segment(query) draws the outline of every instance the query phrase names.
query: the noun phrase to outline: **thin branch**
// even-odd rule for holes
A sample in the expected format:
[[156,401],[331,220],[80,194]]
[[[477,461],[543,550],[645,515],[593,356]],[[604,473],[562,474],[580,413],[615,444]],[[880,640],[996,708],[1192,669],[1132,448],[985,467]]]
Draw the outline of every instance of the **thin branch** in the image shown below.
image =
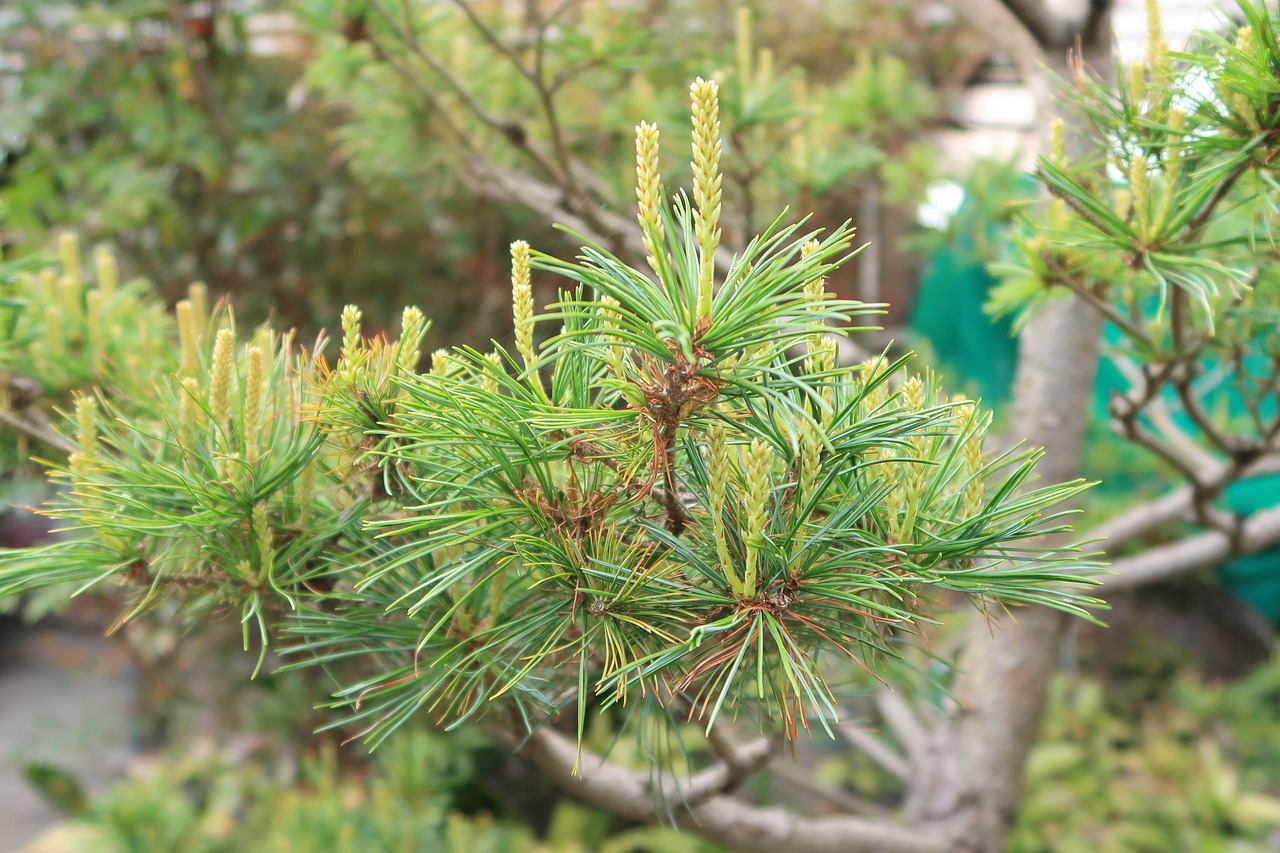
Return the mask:
[[889,689],[882,689],[876,695],[877,708],[885,723],[893,732],[906,751],[912,764],[918,765],[928,734],[925,724],[904,698],[899,694]]
[[824,801],[845,813],[887,821],[891,819],[892,811],[881,804],[838,787],[829,787],[818,783],[811,772],[806,768],[801,768],[794,761],[778,760],[769,765],[769,773],[775,779],[785,783],[788,787],[798,790],[808,797]]
[[1059,27],[1055,26],[1055,21],[1050,12],[1040,0],[1002,0],[1001,5],[1008,9],[1011,14],[1036,40],[1041,45],[1047,45],[1053,38],[1053,34]]
[[[728,757],[682,781],[672,776],[665,776],[660,800],[665,803],[680,804],[686,807],[699,805],[714,796],[729,792],[748,777],[769,763],[775,752],[774,746],[767,738],[760,738],[748,744],[739,746],[724,739],[718,741],[719,747],[726,750]],[[713,750],[718,752],[717,741],[711,741]]]
[[[453,0],[454,4],[488,43],[504,57],[534,88],[547,123],[555,156],[560,168],[560,180],[562,188],[571,199],[580,195],[573,172],[570,158],[563,136],[563,131],[552,95],[542,79],[540,67],[530,68],[511,47],[490,28],[476,13],[470,0]],[[544,32],[540,29],[539,40],[543,40]]]
[[[1073,277],[1061,282],[1067,287],[1103,316],[1123,331],[1131,338],[1153,347],[1153,345],[1148,335],[1131,320],[1118,310],[1110,303],[1099,296],[1078,280]],[[1065,196],[1059,195],[1051,188],[1049,192],[1057,197],[1065,200]],[[1095,227],[1102,227],[1094,221]]]
[[1184,410],[1195,425],[1215,447],[1227,454],[1234,455],[1240,448],[1230,437],[1215,425],[1204,410],[1192,389],[1193,376],[1189,370],[1188,375],[1182,380],[1174,383],[1175,390]]
[[[556,168],[544,154],[531,144],[526,133],[519,123],[502,118],[490,112],[461,81],[442,63],[423,49],[411,28],[411,9],[406,2],[402,2],[402,15],[405,19],[403,26],[397,22],[390,11],[378,0],[371,0],[371,6],[383,16],[406,48],[429,68],[481,123],[497,131],[515,147],[527,155],[543,174],[554,180],[560,180]],[[407,68],[401,74],[413,72]]]
[[840,734],[853,746],[868,757],[878,766],[902,782],[908,782],[911,777],[911,768],[907,760],[866,729],[853,724],[846,724],[839,727]]
[[179,0],[167,0],[167,10],[173,31],[182,48],[191,72],[191,76],[201,108],[209,120],[210,126],[227,159],[226,168],[230,168],[230,162],[236,147],[235,133],[231,127],[217,95],[216,88],[209,64],[208,49],[199,47],[188,31],[188,17],[183,5]]
[[32,422],[0,408],[0,424],[22,434],[31,439],[58,450],[63,453],[70,453],[76,448],[72,443]]
[[[1195,489],[1191,486],[1184,486],[1146,503],[1138,505],[1091,530],[1082,538],[1086,541],[1102,540],[1099,547],[1106,554],[1114,554],[1133,541],[1149,535],[1161,527],[1189,516],[1196,498]],[[1214,471],[1203,471],[1200,475],[1204,490],[1215,496],[1230,482],[1253,476],[1280,472],[1280,457],[1264,457],[1251,465],[1240,468],[1231,463],[1221,463]]]
[[1025,80],[1029,81],[1038,76],[1046,56],[1040,41],[1030,27],[1004,3],[999,0],[949,0],[950,6],[980,32],[993,36],[1003,50],[1008,53]]
[[706,734],[709,745],[718,759],[737,778],[729,783],[728,789],[767,763],[772,753],[768,739],[760,739],[746,746],[737,745],[725,732],[722,724],[714,724]]
[[1197,472],[1193,465],[1164,443],[1141,424],[1133,412],[1130,416],[1118,418],[1120,431],[1129,442],[1145,448],[1179,473],[1185,479],[1197,484]]
[[1235,536],[1216,530],[1191,536],[1178,542],[1150,549],[1139,554],[1114,561],[1111,568],[1115,575],[1102,577],[1104,593],[1171,578],[1215,566],[1232,557],[1255,553],[1280,542],[1280,506],[1253,514],[1242,522]]
[[[725,795],[714,795],[696,806],[676,811],[671,815],[680,825],[720,845],[748,853],[904,853],[942,853],[953,849],[951,833],[939,825],[919,830],[851,816],[806,817],[786,809],[756,805]],[[608,762],[585,749],[581,754],[581,772],[575,773],[579,751],[575,742],[546,726],[532,733],[521,752],[554,782],[581,799],[628,819],[652,824],[656,818],[649,774],[633,772]]]
[[[633,220],[616,215],[605,209],[596,209],[589,221],[567,206],[561,188],[537,180],[518,171],[501,166],[486,158],[477,156],[469,162],[470,172],[463,171],[460,175],[474,191],[493,201],[523,207],[548,222],[556,223],[596,244],[608,246],[621,239],[625,253],[640,258],[644,257],[645,251],[639,227]],[[719,252],[716,259],[720,268]]]
[[1253,165],[1253,159],[1249,157],[1244,157],[1231,172],[1222,179],[1212,195],[1195,215],[1187,223],[1185,228],[1186,242],[1194,242],[1202,230],[1206,227],[1218,205],[1227,197],[1236,184]]
[[[1210,471],[1219,464],[1212,455],[1195,443],[1194,439],[1177,425],[1162,398],[1154,395],[1146,395],[1148,400],[1142,408],[1158,434],[1175,452],[1188,459],[1193,468],[1202,471]],[[1145,382],[1144,374],[1131,359],[1115,357],[1111,361],[1117,369],[1132,386],[1136,387]]]
[[379,40],[371,33],[368,40],[377,58],[387,63],[420,98],[430,111],[433,119],[440,121],[457,144],[473,157],[480,157],[466,132],[455,122],[438,97],[436,92],[424,83],[420,77],[410,68],[399,61],[383,48]]

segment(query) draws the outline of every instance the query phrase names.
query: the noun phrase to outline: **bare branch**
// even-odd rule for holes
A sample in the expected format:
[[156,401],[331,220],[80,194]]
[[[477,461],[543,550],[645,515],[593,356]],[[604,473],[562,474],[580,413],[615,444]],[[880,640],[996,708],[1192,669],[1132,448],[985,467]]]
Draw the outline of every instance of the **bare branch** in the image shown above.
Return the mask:
[[218,96],[210,64],[209,48],[196,43],[188,31],[188,14],[184,4],[176,0],[168,0],[166,7],[173,32],[183,51],[191,72],[191,78],[202,110],[208,119],[211,129],[228,161],[224,167],[230,168],[230,160],[236,148],[235,132],[229,122]]
[[773,778],[811,798],[827,802],[842,812],[887,821],[891,819],[892,811],[881,804],[851,792],[841,787],[829,787],[818,782],[807,768],[802,768],[793,761],[782,759],[774,761],[769,768],[769,772]]
[[744,746],[730,746],[730,761],[722,760],[682,781],[672,776],[666,776],[662,783],[661,802],[688,807],[699,805],[712,797],[728,792],[749,776],[767,764],[773,755],[775,749],[768,739],[762,738]]
[[745,746],[738,745],[728,736],[720,724],[712,725],[706,736],[709,744],[722,765],[730,771],[732,777],[723,787],[724,791],[730,789],[739,782],[768,763],[773,751],[768,739],[761,738]]
[[32,422],[0,408],[0,424],[29,438],[40,442],[63,453],[69,453],[75,449],[73,444],[38,424]]
[[[1193,469],[1206,472],[1215,469],[1219,464],[1213,456],[1198,445],[1193,438],[1177,425],[1172,416],[1164,399],[1158,396],[1151,396],[1144,407],[1145,413],[1161,439],[1175,452],[1186,459]],[[1144,385],[1146,381],[1142,372],[1132,360],[1113,356],[1112,363],[1132,386],[1137,387]]]
[[902,744],[913,764],[918,765],[929,734],[924,723],[901,695],[889,689],[883,689],[876,694],[877,707],[883,720],[897,736],[898,741]]
[[900,781],[907,782],[911,776],[911,769],[907,759],[897,753],[868,730],[857,725],[847,724],[839,727],[840,733],[850,744],[863,753],[877,765]]
[[1030,80],[1040,74],[1045,55],[1037,36],[1007,5],[999,0],[948,0],[953,9],[979,31],[991,35],[1003,50],[1008,53],[1025,80]]
[[1198,499],[1196,488],[1190,485],[1179,488],[1149,502],[1138,505],[1091,530],[1083,537],[1086,541],[1103,540],[1099,545],[1105,554],[1114,554],[1127,544],[1152,533],[1161,527],[1177,520],[1191,517],[1196,500],[1215,497],[1228,483],[1254,476],[1280,472],[1280,456],[1265,456],[1246,466],[1239,466],[1234,463],[1218,463],[1214,469],[1203,469],[1198,473],[1200,495]]
[[1216,530],[1192,536],[1175,543],[1150,549],[1134,556],[1114,561],[1111,568],[1116,574],[1102,578],[1104,593],[1153,582],[1212,567],[1232,557],[1254,553],[1280,542],[1280,506],[1255,513],[1241,523],[1235,536]]
[[1053,33],[1060,28],[1042,0],[1002,0],[1001,4],[1031,33],[1038,43],[1043,45],[1049,42]]
[[[676,810],[672,816],[681,825],[718,844],[747,853],[776,853],[781,849],[794,853],[940,853],[952,849],[949,834],[937,826],[923,831],[850,816],[806,817],[782,808],[761,806],[717,793],[697,806]],[[573,772],[578,760],[578,748],[572,740],[546,726],[531,734],[522,753],[560,786],[585,801],[632,820],[652,823],[656,818],[649,774],[634,772],[609,763],[589,751],[583,750],[580,775]]]
[[575,197],[581,193],[575,181],[574,172],[553,95],[543,78],[542,61],[542,44],[545,40],[545,24],[539,29],[536,65],[532,68],[525,64],[515,50],[492,30],[477,14],[468,0],[453,0],[454,4],[488,43],[496,50],[532,85],[539,100],[551,139],[556,161],[559,165],[561,185],[568,196]]

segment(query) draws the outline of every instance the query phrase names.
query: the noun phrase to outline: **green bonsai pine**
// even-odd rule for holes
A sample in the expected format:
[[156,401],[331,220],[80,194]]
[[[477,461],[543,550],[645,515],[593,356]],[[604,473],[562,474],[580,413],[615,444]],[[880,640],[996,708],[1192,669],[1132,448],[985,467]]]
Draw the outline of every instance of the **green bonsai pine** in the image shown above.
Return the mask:
[[[835,339],[879,307],[831,297],[823,277],[856,251],[851,227],[822,236],[780,218],[718,272],[721,160],[717,84],[699,79],[693,86],[693,194],[669,197],[659,182],[658,127],[637,128],[637,196],[648,269],[637,269],[591,244],[571,263],[513,245],[514,346],[436,352],[426,373],[418,373],[426,319],[406,308],[399,340],[362,337],[359,309],[343,310],[341,351],[335,365],[264,327],[240,343],[229,311],[178,304],[176,361],[152,372],[149,392],[123,399],[109,391],[78,395],[67,421],[73,452],[56,470],[68,488],[47,510],[70,531],[54,545],[0,555],[0,595],[12,596],[60,583],[121,586],[130,594],[127,620],[169,595],[192,617],[235,609],[261,652],[274,645],[299,665],[322,663],[348,679],[337,688],[335,725],[352,725],[375,744],[415,714],[442,726],[485,717],[520,740],[567,715],[581,738],[596,713],[643,738],[653,762],[649,800],[695,804],[767,759],[773,744],[842,717],[839,687],[861,671],[883,678],[946,591],[1010,609],[1034,603],[1088,617],[1095,563],[1040,538],[1065,529],[1062,506],[1085,487],[1081,482],[1031,487],[1036,452],[988,448],[989,416],[970,401],[946,397],[932,377],[909,374],[907,358],[841,365]],[[766,739],[683,781],[690,767],[678,739],[690,719],[718,745],[730,720]],[[556,301],[539,313],[531,289],[534,272],[565,282]]]

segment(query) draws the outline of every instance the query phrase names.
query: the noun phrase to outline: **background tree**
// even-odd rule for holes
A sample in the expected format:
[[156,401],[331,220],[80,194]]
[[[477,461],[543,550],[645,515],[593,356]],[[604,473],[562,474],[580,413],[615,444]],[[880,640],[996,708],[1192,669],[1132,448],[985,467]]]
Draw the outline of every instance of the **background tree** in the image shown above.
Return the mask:
[[[746,609],[759,627],[801,618],[793,590],[751,588],[747,568],[778,558],[758,531],[815,517],[786,503],[787,484],[803,495],[809,421],[827,431],[820,402],[837,375],[862,382],[845,415],[873,401],[879,374],[821,370],[827,344],[811,337],[826,300],[809,323],[755,337],[715,324],[733,289],[705,290],[708,270],[727,282],[789,282],[782,313],[801,309],[798,286],[821,279],[840,239],[781,271],[761,243],[751,269],[716,260],[713,217],[723,185],[713,177],[711,120],[703,112],[702,166],[694,161],[696,211],[653,212],[652,195],[633,234],[666,291],[599,251],[581,265],[541,262],[616,299],[603,312],[572,295],[551,312],[548,349],[536,350],[524,275],[516,275],[516,346],[495,360],[473,352],[440,359],[436,383],[394,379],[415,356],[424,321],[407,313],[400,344],[361,343],[356,314],[345,316],[343,356],[314,405],[349,450],[343,463],[303,488],[316,433],[267,418],[250,376],[288,386],[265,337],[230,367],[231,344],[199,354],[200,332],[187,333],[181,390],[166,402],[171,422],[200,436],[196,460],[167,456],[163,469],[201,471],[203,487],[185,475],[168,482],[181,520],[191,493],[220,510],[200,518],[220,531],[209,560],[223,575],[190,575],[189,565],[206,559],[180,536],[162,552],[161,569],[104,559],[101,549],[63,545],[69,579],[120,573],[149,590],[193,584],[192,600],[208,608],[234,602],[250,624],[271,625],[273,601],[301,601],[320,590],[353,610],[313,643],[348,649],[356,636],[378,647],[457,656],[426,694],[411,661],[381,681],[358,682],[346,695],[368,723],[393,722],[427,696],[464,716],[477,700],[503,689],[517,708],[575,707],[579,737],[585,732],[584,680],[558,691],[540,684],[538,667],[593,641],[525,600],[505,565],[477,560],[460,574],[439,568],[472,559],[465,530],[530,512],[550,523],[543,536],[511,546],[591,617],[610,620],[610,602],[628,597],[626,579],[600,571],[637,558],[631,533],[612,553],[585,534],[639,495],[650,513],[625,517],[643,536],[706,570],[663,580],[653,611],[697,611],[718,595],[730,611],[689,642],[629,656],[598,626],[614,691],[708,675],[722,690],[697,697],[779,713],[823,695],[807,666],[771,668],[793,653],[778,646],[742,695],[741,666],[710,651],[755,636],[737,619]],[[1241,34],[1202,44],[1203,53],[1171,56],[1161,48],[1156,25],[1148,64],[1113,76],[1103,53],[1104,7],[1071,23],[1029,3],[986,5],[1011,35],[1025,68],[1040,54],[1075,83],[1079,136],[1048,121],[1040,176],[1059,201],[1041,212],[1015,254],[998,305],[1026,314],[1012,435],[1045,444],[1044,481],[1068,480],[1078,468],[1103,318],[1119,328],[1133,383],[1112,407],[1121,430],[1190,479],[1190,487],[1107,524],[1107,550],[1157,545],[1115,561],[1112,589],[1149,579],[1155,566],[1185,571],[1277,541],[1275,511],[1241,519],[1222,516],[1211,501],[1228,484],[1272,465],[1276,448],[1276,311],[1269,244],[1276,43],[1272,18],[1248,5]],[[906,825],[862,818],[805,818],[787,811],[755,808],[722,793],[755,767],[764,745],[733,751],[712,731],[704,766],[687,779],[679,806],[667,785],[627,767],[584,759],[570,734],[539,728],[524,751],[544,772],[584,798],[632,818],[650,818],[655,795],[675,819],[742,849],[1001,849],[1057,652],[1062,620],[1052,612],[1019,608],[1016,626],[976,620],[947,702],[920,702],[899,684],[878,698],[888,742],[850,730],[854,743],[903,782]],[[67,472],[82,479],[114,454],[88,455],[98,447],[133,448],[103,482],[73,497],[95,527],[137,531],[152,510],[112,515],[90,505],[93,494],[132,494],[118,485],[155,446],[85,402],[79,408],[81,450]],[[909,458],[969,444],[939,412],[904,428],[898,468],[903,493],[948,494],[946,462],[928,487]],[[348,524],[370,502],[411,500],[443,511],[455,528],[424,551],[411,518],[388,517],[388,539],[367,541]],[[520,465],[539,467],[552,447],[582,469],[574,483],[515,478],[498,455],[482,465],[458,436],[473,434],[491,409],[506,412],[483,446],[517,448]],[[381,595],[395,608],[412,599],[424,614],[441,605],[483,639],[476,647],[416,627],[412,638],[353,604]],[[1234,367],[1248,406],[1218,422],[1197,377],[1213,356]],[[710,476],[720,452],[712,387],[732,406],[752,412],[729,479]],[[917,533],[918,509],[885,500],[865,523],[905,548],[904,529]],[[330,558],[347,565],[354,551],[390,567],[358,588],[329,580]],[[933,410],[927,384],[901,386],[889,410],[900,425]],[[566,399],[629,402],[623,413],[551,417],[546,406]],[[1181,542],[1159,543],[1165,522],[1189,513],[1209,529]],[[50,582],[24,556],[13,558],[14,589]],[[1028,600],[1009,585],[1026,567],[983,581],[996,599]],[[208,412],[181,411],[188,381],[209,384]],[[514,638],[493,627],[514,601],[529,630]],[[234,495],[249,481],[281,489],[250,505]],[[296,430],[264,452],[256,424]],[[1074,29],[1088,63],[1058,63]],[[863,453],[884,439],[845,433],[843,450]],[[723,499],[736,532],[699,513]],[[532,662],[527,672],[490,672],[491,658]],[[688,767],[675,754],[650,746],[676,777]],[[543,352],[557,364],[546,384],[532,379]],[[851,627],[817,622],[818,646]],[[955,587],[957,578],[919,576],[901,583]],[[1181,409],[1198,434],[1184,437],[1170,411]],[[848,642],[876,636],[871,617]],[[534,435],[502,432],[520,423],[537,424]],[[349,464],[369,477],[344,486]],[[596,572],[581,574],[583,541]],[[905,627],[913,612],[880,613]],[[777,687],[762,698],[750,688],[765,681]],[[163,454],[189,446],[160,439]],[[974,555],[933,553],[944,563]],[[303,506],[318,517],[300,526]],[[1100,170],[1111,159],[1119,180]]]

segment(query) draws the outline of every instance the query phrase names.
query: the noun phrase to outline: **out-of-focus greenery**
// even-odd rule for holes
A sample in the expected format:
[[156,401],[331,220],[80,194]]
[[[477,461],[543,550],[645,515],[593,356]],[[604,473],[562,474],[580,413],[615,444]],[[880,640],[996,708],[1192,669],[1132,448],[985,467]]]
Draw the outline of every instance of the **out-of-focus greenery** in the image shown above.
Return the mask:
[[1274,850],[1280,823],[1280,730],[1274,719],[1280,696],[1280,662],[1273,661],[1237,683],[1209,683],[1190,670],[1179,670],[1174,677],[1150,671],[1109,685],[1095,677],[1062,675],[1055,683],[1042,739],[1031,755],[1027,769],[1027,793],[1009,842],[1010,853],[1181,853],[1250,853]]
[[[1043,738],[1028,763],[1026,798],[1010,840],[1009,853],[1255,853],[1269,852],[1280,817],[1280,732],[1274,724],[1274,709],[1280,698],[1280,664],[1273,662],[1234,684],[1213,683],[1167,658],[1121,682],[1080,675],[1062,675],[1054,684]],[[667,828],[620,829],[605,814],[563,801],[554,806],[544,831],[536,833],[510,813],[493,817],[478,809],[473,794],[478,742],[464,734],[446,736],[410,731],[376,754],[372,767],[343,764],[327,746],[302,764],[298,774],[258,760],[234,765],[219,758],[168,759],[92,800],[76,821],[92,830],[67,853],[204,853],[299,851],[516,851],[520,853],[641,853],[708,853],[719,848]],[[863,791],[885,785],[882,775],[845,757],[829,757],[813,768],[813,778],[827,784],[855,783]]]
[[64,851],[71,853],[377,853],[589,853],[712,853],[718,848],[670,828],[619,828],[609,814],[563,801],[554,806],[541,832],[512,816],[497,817],[468,805],[468,789],[474,782],[474,753],[461,738],[418,732],[400,738],[393,749],[382,750],[370,767],[342,763],[330,742],[294,770],[257,761],[235,762],[217,757],[166,758],[92,800],[74,820],[88,831],[76,834]]
[[[953,21],[923,22],[910,2],[859,0],[797,17],[780,8],[726,17],[717,2],[577,3],[545,25],[546,40],[510,4],[473,3],[483,30],[452,5],[310,0],[199,5],[132,0],[103,4],[23,1],[0,15],[0,51],[12,73],[0,74],[0,184],[8,207],[4,243],[37,247],[58,227],[73,223],[89,241],[116,245],[126,273],[148,276],[171,302],[194,280],[206,281],[214,294],[233,293],[240,313],[256,322],[271,313],[306,332],[358,297],[372,325],[388,326],[398,305],[417,303],[443,328],[458,329],[474,344],[502,334],[505,321],[493,300],[502,292],[501,250],[518,232],[555,251],[549,222],[535,222],[517,197],[499,204],[476,194],[475,156],[556,186],[511,138],[517,133],[540,151],[560,141],[592,203],[623,212],[629,207],[630,127],[641,118],[685,122],[678,92],[696,74],[716,74],[724,84],[724,120],[734,155],[724,188],[741,220],[730,225],[729,241],[755,233],[784,201],[822,212],[831,225],[848,217],[864,177],[877,174],[895,197],[909,201],[920,194],[933,158],[914,140],[936,117],[935,89],[958,86],[983,52],[982,43]],[[547,73],[554,116],[520,70],[486,40],[489,34]],[[485,125],[471,105],[496,118],[503,127]]]

